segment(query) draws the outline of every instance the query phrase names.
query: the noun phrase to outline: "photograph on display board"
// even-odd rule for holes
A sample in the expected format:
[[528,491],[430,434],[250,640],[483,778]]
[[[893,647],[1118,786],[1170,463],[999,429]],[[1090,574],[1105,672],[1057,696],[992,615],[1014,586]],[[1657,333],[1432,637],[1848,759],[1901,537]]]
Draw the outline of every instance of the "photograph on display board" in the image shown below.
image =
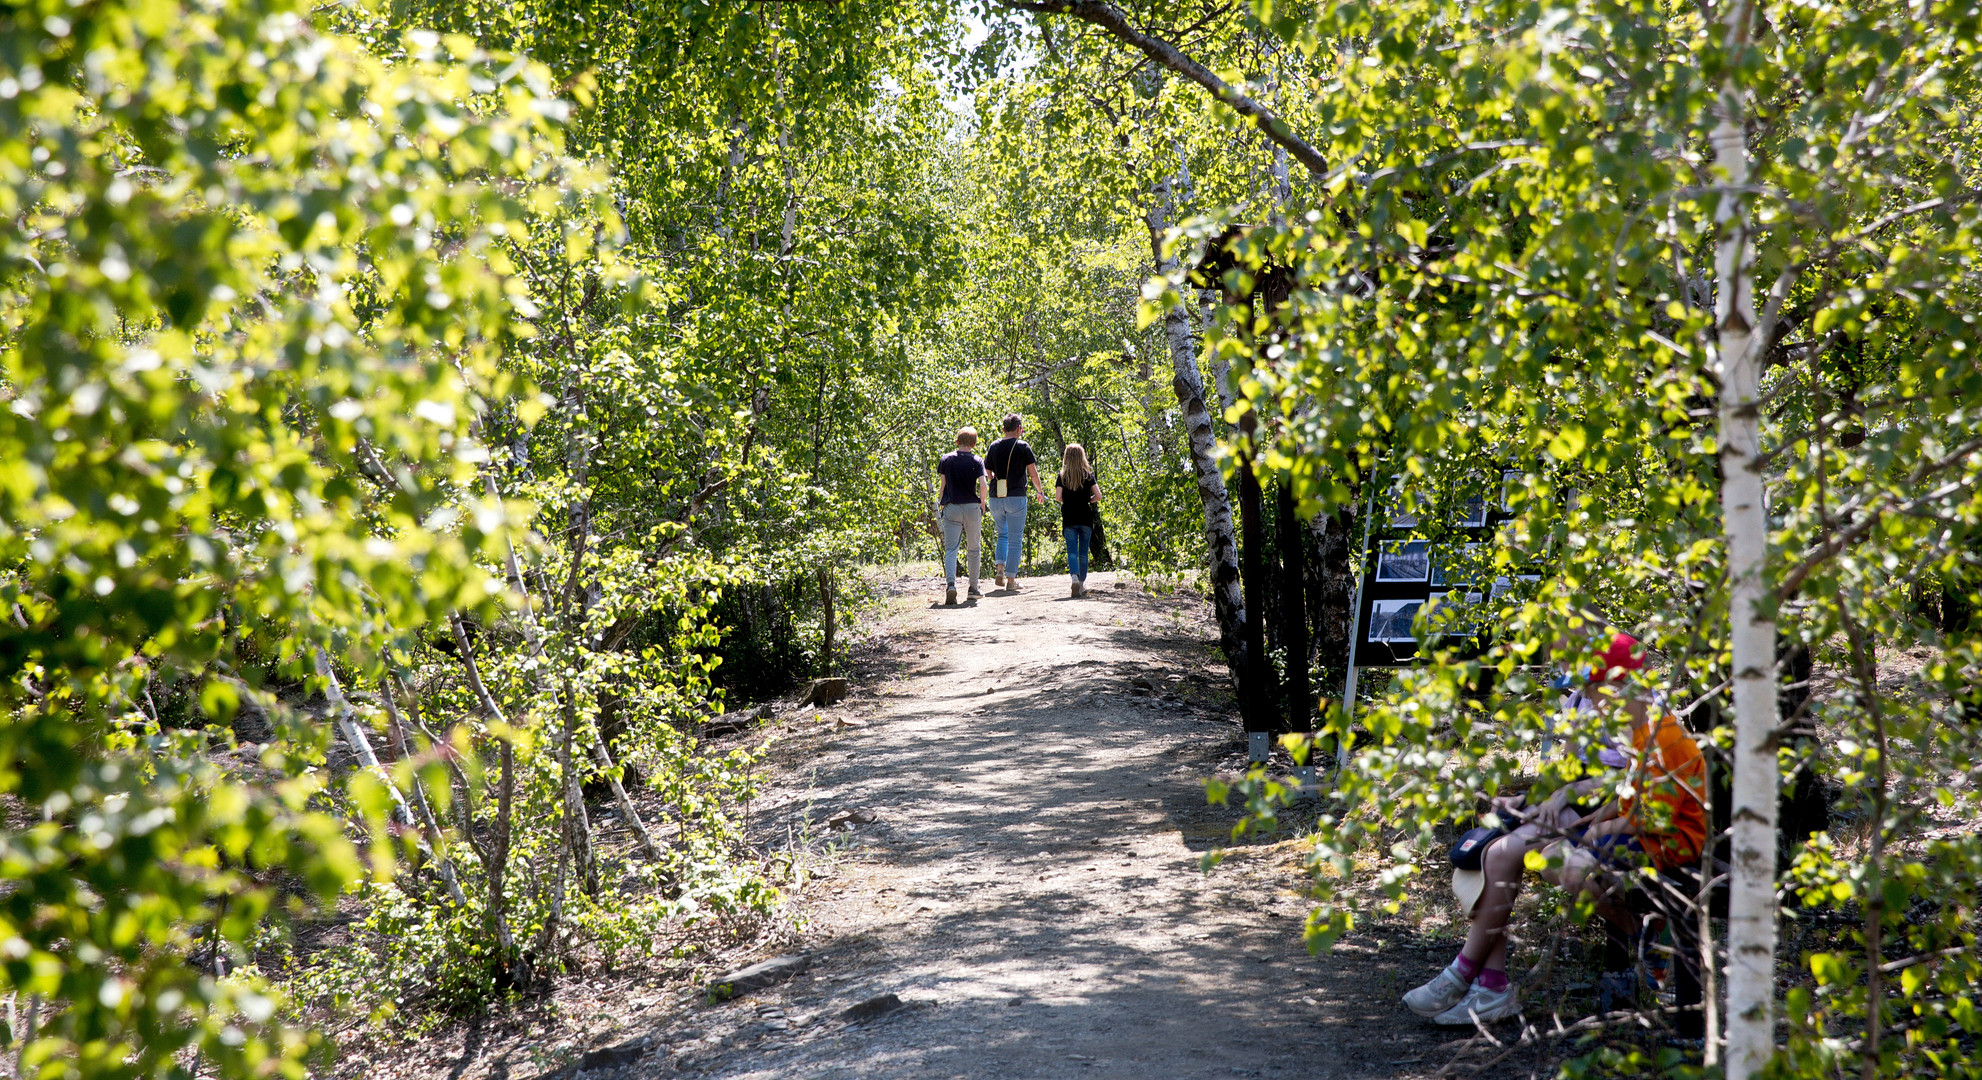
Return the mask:
[[1431,576],[1431,554],[1429,541],[1387,542],[1379,554],[1375,580],[1381,583],[1410,582],[1426,582]]
[[1503,513],[1513,513],[1512,499],[1514,491],[1524,488],[1523,473],[1517,470],[1506,470],[1501,473],[1501,486],[1500,509]]
[[1377,600],[1372,603],[1367,640],[1378,643],[1392,642],[1415,643],[1416,639],[1412,629],[1413,621],[1425,602],[1419,599],[1398,599],[1394,600]]
[[1418,515],[1404,510],[1405,500],[1401,478],[1394,483],[1384,500],[1381,509],[1389,527],[1395,529],[1415,528],[1419,523]]
[[1440,586],[1471,584],[1475,579],[1478,560],[1482,557],[1481,551],[1485,546],[1484,542],[1467,542],[1462,548],[1451,545],[1441,545],[1433,551],[1428,582],[1435,587]]
[[1523,574],[1511,579],[1505,576],[1496,577],[1492,585],[1490,595],[1492,599],[1497,599],[1513,590],[1518,583],[1537,582],[1541,580],[1540,575],[1536,574]]
[[1431,626],[1442,635],[1469,636],[1478,634],[1482,625],[1477,607],[1485,597],[1480,591],[1431,591],[1427,602],[1431,610]]

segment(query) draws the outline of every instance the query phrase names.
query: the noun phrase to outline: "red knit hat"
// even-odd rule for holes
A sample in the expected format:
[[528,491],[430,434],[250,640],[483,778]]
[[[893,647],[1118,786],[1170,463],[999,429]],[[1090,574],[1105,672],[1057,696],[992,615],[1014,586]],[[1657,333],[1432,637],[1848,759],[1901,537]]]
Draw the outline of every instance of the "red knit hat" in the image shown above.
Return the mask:
[[1593,682],[1621,682],[1630,672],[1642,669],[1644,665],[1641,646],[1635,638],[1623,632],[1616,632],[1607,647],[1597,654],[1597,667],[1590,677]]

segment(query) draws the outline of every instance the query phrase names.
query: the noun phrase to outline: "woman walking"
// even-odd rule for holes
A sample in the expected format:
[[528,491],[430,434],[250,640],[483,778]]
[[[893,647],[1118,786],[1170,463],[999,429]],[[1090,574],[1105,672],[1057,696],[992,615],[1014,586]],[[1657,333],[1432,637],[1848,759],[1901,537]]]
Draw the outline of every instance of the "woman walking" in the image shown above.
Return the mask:
[[1091,538],[1101,494],[1083,448],[1077,444],[1068,444],[1064,450],[1062,466],[1056,481],[1054,497],[1061,507],[1063,528],[1067,549],[1069,570],[1072,580],[1070,596],[1074,598],[1084,597]]

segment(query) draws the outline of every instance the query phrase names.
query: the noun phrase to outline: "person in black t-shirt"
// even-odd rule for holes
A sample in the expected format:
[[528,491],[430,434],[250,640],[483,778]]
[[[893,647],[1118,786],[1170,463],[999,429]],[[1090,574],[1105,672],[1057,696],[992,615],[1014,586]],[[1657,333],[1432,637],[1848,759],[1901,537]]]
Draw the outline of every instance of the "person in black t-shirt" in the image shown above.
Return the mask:
[[981,598],[978,581],[981,553],[982,520],[986,502],[986,482],[983,462],[972,452],[978,438],[976,430],[967,426],[957,433],[955,451],[940,460],[937,470],[944,480],[939,509],[944,543],[944,564],[946,580],[946,605],[956,604],[957,555],[960,543],[967,540],[969,581],[968,598]]
[[1092,531],[1097,518],[1101,492],[1082,446],[1069,443],[1064,452],[1061,470],[1056,480],[1054,497],[1061,507],[1063,530],[1067,546],[1069,571],[1072,579],[1070,595],[1076,599],[1084,596]]
[[994,551],[994,583],[1001,587],[1018,592],[1016,572],[1022,559],[1022,544],[1028,507],[1028,490],[1036,490],[1041,504],[1045,506],[1046,496],[1032,448],[1023,438],[1023,420],[1016,413],[1005,416],[1002,425],[1004,437],[991,444],[983,458],[991,489],[988,507],[997,535]]

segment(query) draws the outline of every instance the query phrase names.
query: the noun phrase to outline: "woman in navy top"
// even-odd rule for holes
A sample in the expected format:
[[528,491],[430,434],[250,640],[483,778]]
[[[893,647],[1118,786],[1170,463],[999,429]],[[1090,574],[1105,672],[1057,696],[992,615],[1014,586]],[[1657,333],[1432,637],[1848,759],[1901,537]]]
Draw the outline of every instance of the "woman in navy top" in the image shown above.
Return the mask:
[[1072,581],[1070,595],[1075,598],[1084,597],[1092,531],[1097,519],[1101,493],[1082,446],[1070,443],[1064,451],[1062,467],[1056,481],[1054,497],[1061,507],[1063,530],[1067,546],[1069,570]]

